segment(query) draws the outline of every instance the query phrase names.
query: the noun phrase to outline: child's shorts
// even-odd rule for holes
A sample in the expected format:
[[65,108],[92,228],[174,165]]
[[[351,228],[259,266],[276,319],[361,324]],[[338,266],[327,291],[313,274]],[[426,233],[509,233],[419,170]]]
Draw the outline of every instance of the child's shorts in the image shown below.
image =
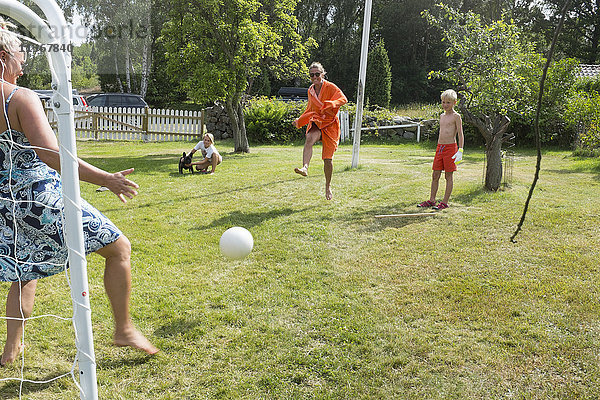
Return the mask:
[[452,158],[458,150],[458,146],[455,142],[450,144],[438,144],[434,160],[432,169],[438,171],[443,170],[447,172],[452,172],[457,170],[457,166]]

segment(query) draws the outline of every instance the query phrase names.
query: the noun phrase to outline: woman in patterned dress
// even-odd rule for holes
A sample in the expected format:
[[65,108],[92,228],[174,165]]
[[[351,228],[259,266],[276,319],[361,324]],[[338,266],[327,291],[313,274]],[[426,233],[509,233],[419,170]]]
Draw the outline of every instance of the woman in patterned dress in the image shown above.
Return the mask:
[[[7,321],[7,339],[0,362],[0,366],[15,361],[22,349],[23,320],[32,314],[37,279],[63,272],[67,261],[67,250],[63,236],[62,212],[63,204],[59,172],[60,164],[57,140],[47,120],[38,96],[28,89],[17,87],[16,82],[21,75],[25,58],[19,38],[8,30],[14,25],[0,19],[0,94],[4,107],[0,107],[0,263],[0,280],[12,282],[7,299],[6,311]],[[116,346],[130,346],[151,354],[158,353],[158,349],[136,329],[131,320],[129,310],[131,287],[130,242],[109,219],[82,199],[84,234],[86,255],[94,251],[105,258],[104,286],[111,304],[115,325],[113,341]],[[110,174],[79,159],[79,175],[81,180],[109,188],[123,203],[137,195],[138,184],[126,178],[134,168]]]

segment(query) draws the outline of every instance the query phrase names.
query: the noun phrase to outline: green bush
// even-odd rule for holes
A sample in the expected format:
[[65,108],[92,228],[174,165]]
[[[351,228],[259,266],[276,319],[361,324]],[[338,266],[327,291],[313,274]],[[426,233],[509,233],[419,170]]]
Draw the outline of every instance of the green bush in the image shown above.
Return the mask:
[[[248,139],[251,144],[285,144],[304,139],[304,128],[298,129],[294,127],[293,121],[300,116],[307,106],[305,101],[297,101],[285,102],[273,98],[259,97],[248,100],[245,105],[244,115]],[[377,106],[371,106],[367,104],[363,109],[362,127],[393,125],[393,117],[400,113]],[[390,138],[390,130],[377,131],[362,131],[361,140],[376,142],[388,142],[395,139]],[[430,105],[420,105],[421,110],[412,110],[411,115],[401,114],[419,119],[426,119],[439,116],[439,110]],[[348,103],[340,109],[349,113],[349,124],[353,126],[356,113],[356,103]]]
[[579,78],[576,83],[576,90],[581,91],[583,91],[589,93],[596,92],[600,93],[600,77],[597,77],[593,79],[591,78]]
[[[562,59],[552,63],[547,73],[542,101],[542,106],[539,118],[540,138],[543,144],[570,148],[575,138],[575,130],[566,121],[565,114],[569,98],[576,83],[575,72],[578,61],[574,59]],[[535,135],[534,124],[539,93],[539,82],[542,71],[542,67],[545,61],[541,55],[534,55],[531,61],[536,68],[524,69],[520,72],[527,83],[527,89],[523,92],[517,108],[507,110],[507,114],[511,119],[510,131],[516,135],[517,144],[524,145],[533,145],[535,141]]]
[[585,153],[592,155],[596,155],[600,149],[600,94],[597,92],[586,93],[588,92],[578,92],[570,99],[565,116],[568,125],[576,130],[578,134],[576,142],[576,149],[580,154]]
[[391,87],[392,83],[391,78],[391,68],[387,51],[386,51],[383,39],[381,39],[375,48],[370,51],[368,56],[367,71],[367,75],[370,79],[367,79],[365,91],[366,97],[371,104],[377,105],[383,107],[389,107],[391,96]]
[[306,102],[286,102],[275,99],[262,97],[251,99],[245,104],[244,115],[248,140],[252,144],[263,144],[274,143],[283,144],[292,142],[303,137],[300,130],[294,127],[293,121],[300,116],[306,107]]

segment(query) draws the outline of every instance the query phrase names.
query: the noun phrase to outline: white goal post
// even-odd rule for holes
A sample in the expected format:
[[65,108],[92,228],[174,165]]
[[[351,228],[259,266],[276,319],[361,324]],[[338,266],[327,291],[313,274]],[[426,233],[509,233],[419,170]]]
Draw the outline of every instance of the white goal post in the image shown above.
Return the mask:
[[35,39],[46,47],[52,78],[53,97],[51,101],[58,120],[58,134],[60,149],[60,161],[64,208],[65,229],[64,233],[69,255],[69,269],[71,285],[71,294],[73,305],[73,320],[77,350],[77,358],[79,369],[79,387],[81,399],[94,400],[98,399],[96,373],[96,364],[94,352],[86,263],[82,225],[82,213],[80,205],[80,194],[72,99],[71,68],[70,42],[68,25],[61,10],[54,0],[32,0],[43,12],[46,21],[26,6],[16,0],[0,0],[0,13],[12,18],[29,30]]
[[363,25],[359,74],[357,89],[356,114],[355,117],[351,168],[358,168],[360,146],[363,108],[366,80],[366,74],[368,55],[368,49],[370,30],[370,25],[372,4],[372,0],[365,0],[365,5]]

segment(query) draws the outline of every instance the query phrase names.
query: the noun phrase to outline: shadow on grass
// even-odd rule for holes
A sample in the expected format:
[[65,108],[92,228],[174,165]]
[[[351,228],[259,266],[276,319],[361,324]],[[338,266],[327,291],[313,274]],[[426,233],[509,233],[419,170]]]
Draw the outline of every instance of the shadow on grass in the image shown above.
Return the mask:
[[157,355],[138,354],[130,357],[116,357],[113,359],[102,359],[97,362],[98,367],[102,369],[117,369],[126,366],[132,367],[145,364],[154,359]]
[[[72,381],[70,376],[65,377],[52,381],[58,374],[53,375],[48,375],[39,379],[40,383],[24,382],[21,392],[22,398],[26,398],[30,395],[47,390],[53,386],[62,386],[62,380],[67,379]],[[14,381],[4,382],[0,387],[0,399],[20,399],[19,390],[20,384],[16,377]],[[16,368],[14,373],[17,373]]]
[[[228,194],[245,190],[250,190],[258,188],[262,188],[274,185],[286,183],[297,179],[296,177],[291,179],[274,181],[260,184],[245,186],[247,187],[235,187],[231,189],[214,192],[198,195],[175,198],[159,202],[154,202],[141,204],[135,208],[140,208],[154,207],[159,206],[163,204],[171,204],[178,201],[186,201],[204,198],[212,198],[219,195]],[[108,209],[102,212],[122,211],[122,208],[111,208],[113,209]]]
[[206,323],[198,320],[191,320],[179,318],[171,322],[160,327],[154,331],[154,335],[158,337],[166,338],[170,338],[178,335],[182,333],[191,331],[198,326],[206,325]]
[[[160,154],[151,154],[140,157],[105,157],[99,156],[85,157],[84,160],[98,167],[111,172],[123,170],[129,168],[134,168],[136,172],[142,173],[172,170],[170,176],[184,176],[178,172],[178,166],[181,153]],[[225,161],[235,159],[260,157],[258,154],[248,153],[238,153],[231,152],[227,153],[221,153]],[[193,161],[198,161],[202,158],[196,157]]]
[[[381,207],[348,214],[346,220],[348,224],[359,226],[359,231],[368,232],[377,231],[387,228],[401,228],[413,224],[422,222],[434,218],[438,218],[444,216],[447,212],[435,212],[430,209],[420,209],[416,207],[414,203],[401,203],[396,205]],[[417,215],[425,213],[428,215]]]
[[473,187],[469,190],[458,193],[452,195],[451,200],[460,203],[464,205],[471,205],[471,204],[483,202],[484,198],[488,196],[490,192],[482,186],[476,186],[478,187]]
[[266,220],[287,216],[297,213],[302,213],[314,207],[307,207],[303,209],[296,209],[286,208],[262,212],[245,213],[236,210],[231,212],[227,215],[213,221],[205,225],[194,228],[192,229],[205,230],[220,226],[243,226],[247,228],[253,227],[262,223]]
[[600,180],[600,158],[595,159],[580,157],[572,157],[577,163],[573,165],[568,168],[556,169],[551,169],[545,170],[545,172],[559,174],[582,173],[588,173],[595,174],[594,179],[596,180]]

